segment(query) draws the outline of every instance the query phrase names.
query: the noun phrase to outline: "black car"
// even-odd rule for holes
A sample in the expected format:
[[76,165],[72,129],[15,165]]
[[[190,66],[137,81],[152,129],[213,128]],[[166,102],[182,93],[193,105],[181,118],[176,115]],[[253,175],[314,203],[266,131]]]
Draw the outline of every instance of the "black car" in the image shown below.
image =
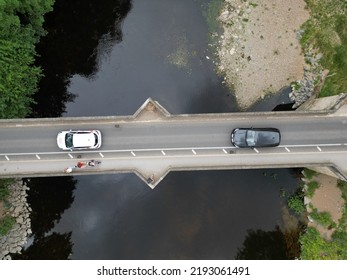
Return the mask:
[[237,128],[232,131],[231,136],[231,143],[236,147],[243,148],[252,147],[250,148],[263,147],[274,147],[279,145],[281,138],[280,131],[275,128]]

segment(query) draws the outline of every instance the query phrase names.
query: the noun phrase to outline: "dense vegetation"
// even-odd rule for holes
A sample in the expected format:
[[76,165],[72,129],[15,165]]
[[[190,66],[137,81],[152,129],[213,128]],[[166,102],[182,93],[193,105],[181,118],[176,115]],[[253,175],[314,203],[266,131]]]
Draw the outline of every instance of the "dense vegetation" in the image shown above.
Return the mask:
[[335,0],[306,0],[306,2],[311,14],[311,18],[305,23],[303,27],[305,31],[301,40],[302,46],[306,49],[312,46],[323,55],[322,58],[321,63],[324,68],[329,70],[329,74],[325,81],[324,85],[319,94],[321,97],[339,94],[347,91],[347,81],[346,77],[347,69],[347,1]]
[[[347,260],[347,206],[345,202],[342,216],[337,225],[333,222],[329,213],[325,212],[319,212],[314,207],[310,215],[317,223],[326,228],[334,228],[335,230],[330,240],[324,239],[316,229],[312,227],[308,227],[304,234],[300,235],[301,251],[300,259],[319,260]],[[347,201],[347,182],[343,181],[339,181],[338,186],[341,190],[344,201]],[[313,180],[312,176],[310,180]]]
[[0,0],[0,102],[0,118],[22,118],[26,116],[30,113],[30,105],[33,101],[32,96],[37,89],[38,80],[42,74],[40,67],[34,66],[35,56],[35,44],[39,41],[40,37],[45,34],[44,30],[42,26],[44,20],[43,15],[52,9],[54,0]]
[[[335,0],[305,0],[310,11],[311,15],[310,19],[304,24],[303,29],[305,30],[301,40],[304,51],[312,47],[318,52],[322,54],[321,64],[323,68],[328,69],[329,73],[319,94],[320,97],[334,95],[347,92],[347,81],[346,77],[347,69],[347,1]],[[328,241],[321,237],[316,228],[308,228],[306,232],[300,237],[302,259],[347,259],[347,230],[346,226],[347,216],[347,207],[345,203],[343,216],[337,225],[333,224],[328,213],[320,213],[314,210],[312,214],[317,222],[324,226],[335,227],[335,231],[332,236],[332,240]],[[307,195],[311,197],[318,186],[317,182],[311,180],[315,173],[305,171],[306,176],[309,180]],[[339,186],[342,192],[345,202],[347,201],[347,186],[346,182],[339,181]]]
[[[34,64],[36,54],[35,49],[35,45],[45,33],[42,25],[44,20],[43,15],[52,9],[54,0],[0,0],[0,105],[0,118],[22,118],[26,116],[30,113],[30,106],[33,102],[32,95],[36,92],[39,79],[41,75],[41,69]],[[12,227],[15,221],[12,217],[0,215],[0,236],[6,234]],[[3,207],[6,207],[6,200],[9,193],[8,186],[12,180],[0,179],[0,199],[3,203]]]

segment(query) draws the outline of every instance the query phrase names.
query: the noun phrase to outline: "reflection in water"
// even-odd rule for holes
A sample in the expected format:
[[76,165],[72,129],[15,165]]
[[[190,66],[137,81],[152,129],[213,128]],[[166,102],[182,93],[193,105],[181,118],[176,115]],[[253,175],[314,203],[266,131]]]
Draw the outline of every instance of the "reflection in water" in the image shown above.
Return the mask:
[[19,254],[13,256],[13,259],[22,260],[26,259],[33,260],[65,260],[69,258],[72,252],[73,245],[71,241],[71,232],[62,234],[57,233],[53,233],[35,240],[33,244],[28,248],[23,250],[21,255],[17,255]]
[[30,215],[31,221],[31,227],[33,234],[33,243],[23,251],[21,255],[14,255],[13,259],[65,259],[72,253],[71,232],[60,234],[51,232],[54,227],[60,220],[63,213],[66,209],[70,208],[74,200],[73,193],[76,187],[77,180],[72,177],[50,177],[46,178],[40,178],[24,179],[29,188],[27,200],[32,210]]
[[[245,240],[249,229],[271,233],[282,220],[280,192],[284,190],[289,193],[297,182],[291,171],[283,169],[276,170],[226,171],[170,172],[155,190],[150,189],[134,175],[103,175],[100,181],[98,176],[82,176],[77,183],[74,203],[63,215],[60,223],[55,227],[55,231],[61,233],[72,230],[72,241],[74,245],[72,258],[77,259],[233,259]],[[272,244],[271,248],[277,252],[271,252],[266,256],[287,256],[287,247]],[[269,243],[265,233],[264,245]]]
[[35,100],[37,104],[33,106],[33,112],[31,117],[60,117],[65,110],[66,103],[74,100],[75,95],[68,92],[67,88],[70,82],[68,78],[77,73],[86,77],[93,76],[98,69],[97,59],[100,52],[104,52],[113,45],[104,43],[98,52],[99,40],[107,37],[108,42],[116,43],[122,41],[121,22],[131,8],[131,0],[76,0],[72,1],[68,0],[56,0],[53,8],[54,11],[46,15],[44,27],[48,33],[41,41],[36,50],[40,54],[37,58],[37,64],[42,67],[45,78],[42,79],[39,85],[40,90],[35,96]]

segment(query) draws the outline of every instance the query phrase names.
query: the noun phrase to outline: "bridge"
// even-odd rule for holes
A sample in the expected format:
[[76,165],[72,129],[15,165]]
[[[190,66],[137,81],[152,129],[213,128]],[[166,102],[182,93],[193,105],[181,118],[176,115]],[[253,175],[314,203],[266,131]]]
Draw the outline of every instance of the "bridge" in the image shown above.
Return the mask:
[[[73,170],[72,175],[96,174],[134,172],[153,189],[170,171],[194,170],[209,170],[305,167],[322,167],[344,180],[347,176],[347,94],[333,99],[333,105],[327,106],[314,105],[310,111],[262,112],[182,115],[172,115],[157,102],[149,98],[133,116],[90,117],[0,120],[0,177],[6,178],[17,177],[68,176],[63,172],[66,167],[74,165],[79,161],[93,159],[102,160],[101,166]],[[230,132],[237,127],[275,127],[280,129],[282,137],[280,146],[273,148],[241,149],[233,147],[230,142]],[[99,129],[103,135],[103,144],[100,150],[76,151],[62,151],[57,147],[56,138],[59,131],[71,129]]]

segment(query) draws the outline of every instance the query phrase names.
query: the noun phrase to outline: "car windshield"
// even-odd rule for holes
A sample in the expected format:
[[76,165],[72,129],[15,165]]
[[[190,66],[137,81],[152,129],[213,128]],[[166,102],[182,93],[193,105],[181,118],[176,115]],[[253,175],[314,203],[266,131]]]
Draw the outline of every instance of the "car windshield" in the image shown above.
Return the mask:
[[73,134],[71,133],[66,133],[65,140],[66,147],[69,148],[73,147]]
[[246,136],[246,141],[248,146],[254,146],[256,143],[256,132],[251,130],[248,130]]

